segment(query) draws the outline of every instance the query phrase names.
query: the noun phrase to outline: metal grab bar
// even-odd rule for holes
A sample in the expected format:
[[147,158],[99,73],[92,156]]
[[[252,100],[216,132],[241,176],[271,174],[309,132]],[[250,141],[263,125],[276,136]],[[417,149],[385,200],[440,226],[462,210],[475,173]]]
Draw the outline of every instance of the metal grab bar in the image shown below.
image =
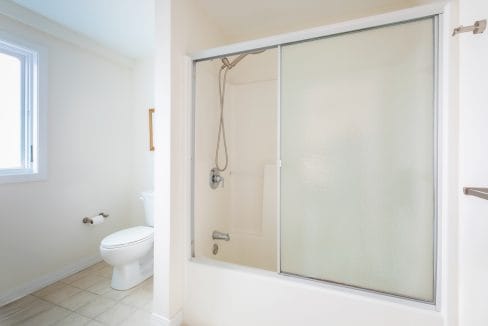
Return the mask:
[[488,200],[488,188],[478,187],[464,187],[463,189],[463,193],[466,195],[476,196],[477,197]]
[[212,235],[212,239],[215,240],[219,240],[230,241],[230,237],[229,233],[225,233],[218,231],[213,231]]

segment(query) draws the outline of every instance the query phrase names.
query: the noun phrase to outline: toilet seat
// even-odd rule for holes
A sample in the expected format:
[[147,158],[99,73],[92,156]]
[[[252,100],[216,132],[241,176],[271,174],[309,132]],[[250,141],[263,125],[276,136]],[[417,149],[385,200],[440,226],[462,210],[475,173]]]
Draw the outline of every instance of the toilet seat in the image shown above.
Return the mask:
[[107,249],[113,249],[126,247],[135,245],[142,242],[149,241],[153,241],[153,228],[145,226],[137,226],[135,227],[129,228],[115,232],[104,238],[101,243],[101,247]]

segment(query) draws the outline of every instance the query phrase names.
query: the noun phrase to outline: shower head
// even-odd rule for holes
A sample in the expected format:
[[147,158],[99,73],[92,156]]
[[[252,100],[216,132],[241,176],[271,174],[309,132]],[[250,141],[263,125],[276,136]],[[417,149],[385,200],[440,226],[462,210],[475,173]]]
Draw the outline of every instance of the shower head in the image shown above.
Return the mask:
[[241,54],[234,59],[234,60],[230,62],[227,57],[222,58],[221,60],[223,64],[221,68],[222,69],[226,68],[230,70],[231,69],[237,65],[241,60],[249,54],[256,54],[261,53],[265,51],[265,49],[261,50],[258,50]]
[[236,66],[247,54],[240,54],[239,56],[235,58],[232,62],[228,62],[230,61],[225,57],[222,59],[223,65],[224,66],[228,68],[229,70]]
[[229,61],[227,57],[223,57],[225,58],[222,58],[222,62],[223,64],[222,68],[227,67],[230,69],[233,67]]

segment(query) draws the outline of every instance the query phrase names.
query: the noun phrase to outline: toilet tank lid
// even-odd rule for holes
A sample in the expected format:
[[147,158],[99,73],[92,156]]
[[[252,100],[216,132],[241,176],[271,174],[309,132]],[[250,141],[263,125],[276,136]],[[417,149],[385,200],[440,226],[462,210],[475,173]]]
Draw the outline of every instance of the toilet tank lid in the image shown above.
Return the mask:
[[153,238],[153,228],[145,226],[139,226],[121,230],[111,234],[104,238],[101,243],[101,246],[105,248],[117,248],[127,246]]

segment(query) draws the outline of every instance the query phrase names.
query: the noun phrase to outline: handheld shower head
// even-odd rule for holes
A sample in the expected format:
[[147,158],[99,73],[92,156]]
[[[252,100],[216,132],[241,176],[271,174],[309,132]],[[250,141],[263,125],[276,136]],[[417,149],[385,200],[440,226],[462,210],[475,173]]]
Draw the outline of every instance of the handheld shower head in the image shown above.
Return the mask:
[[229,69],[233,68],[232,67],[232,66],[227,57],[222,58],[221,60],[223,64],[222,69],[227,67]]
[[[211,180],[210,184],[213,190],[217,187],[220,182],[215,178],[215,172],[219,173],[224,171],[228,168],[229,158],[227,148],[227,143],[226,139],[224,121],[223,117],[224,111],[224,103],[226,83],[226,78],[228,71],[234,67],[245,57],[249,54],[255,54],[260,53],[265,51],[265,49],[239,54],[235,59],[231,61],[226,57],[221,57],[222,65],[219,72],[219,79],[218,83],[219,85],[220,107],[220,120],[219,124],[216,148],[214,161],[215,165],[211,172]],[[224,148],[225,156],[225,162],[223,168],[219,164],[220,147],[221,141],[222,140]]]
[[247,54],[242,54],[237,57],[236,57],[231,63],[227,57],[222,58],[221,60],[223,64],[221,68],[223,69],[226,68],[230,70],[231,69],[237,65],[237,63],[241,61]]
[[245,53],[243,53],[238,56],[237,56],[231,63],[227,57],[222,58],[221,60],[223,64],[221,68],[222,69],[226,68],[230,70],[231,69],[236,66],[239,62],[249,54],[256,54],[261,53],[265,51],[265,49],[261,50],[259,50],[251,52]]

